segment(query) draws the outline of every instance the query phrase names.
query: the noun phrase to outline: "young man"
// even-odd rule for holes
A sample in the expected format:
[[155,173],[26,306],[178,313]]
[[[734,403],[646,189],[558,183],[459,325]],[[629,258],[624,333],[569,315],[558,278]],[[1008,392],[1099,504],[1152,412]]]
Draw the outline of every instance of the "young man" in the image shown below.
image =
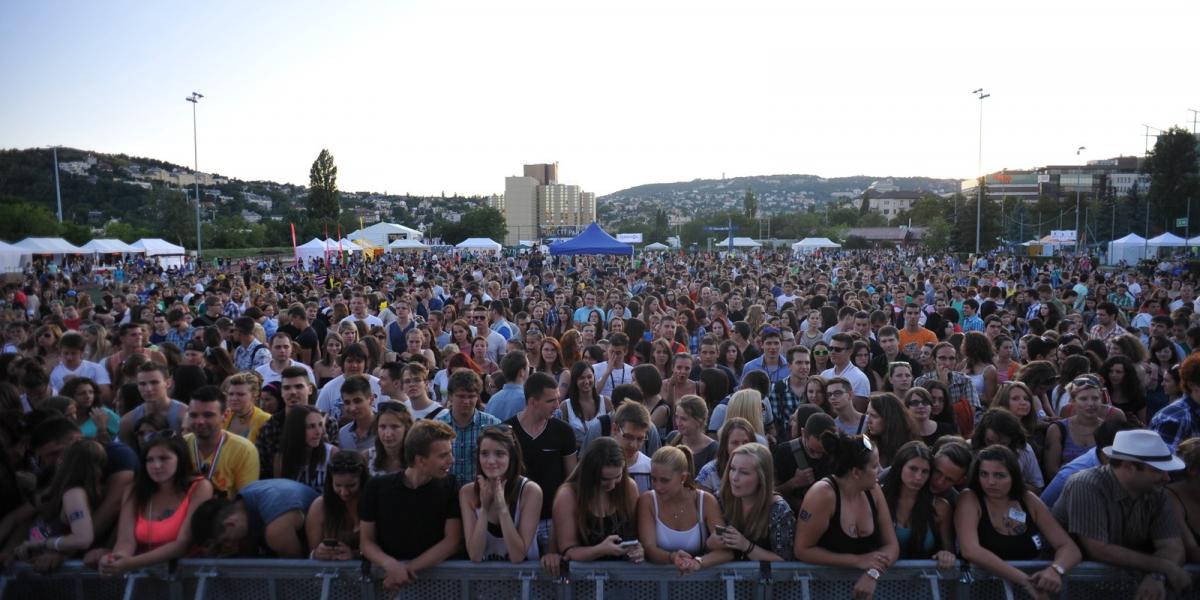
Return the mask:
[[351,314],[344,318],[341,322],[348,322],[361,321],[365,323],[369,329],[373,326],[383,327],[384,325],[380,318],[369,313],[366,299],[361,289],[354,291],[350,301]]
[[831,344],[834,336],[839,333],[848,333],[853,330],[854,320],[854,316],[858,310],[850,306],[843,306],[838,313],[838,322],[824,332],[823,339],[827,344]]
[[188,405],[168,397],[168,389],[172,382],[165,366],[156,362],[147,362],[139,366],[136,377],[138,390],[143,400],[142,404],[122,416],[119,431],[120,440],[129,446],[135,447],[133,436],[135,423],[147,414],[159,414],[165,416],[169,427],[177,432],[181,430],[183,419],[188,409]]
[[127,323],[120,326],[118,331],[120,348],[107,359],[105,366],[115,387],[119,387],[123,383],[121,375],[121,366],[126,359],[134,354],[143,354],[152,362],[163,365],[168,365],[165,357],[157,351],[145,348],[144,339],[145,333],[140,323]]
[[[260,468],[260,479],[267,479],[273,476],[272,468],[275,456],[281,447],[281,439],[288,407],[311,404],[312,385],[305,370],[299,367],[286,367],[281,375],[280,387],[283,405],[283,409],[269,419],[260,429],[255,444],[258,451]],[[336,420],[330,416],[325,415],[325,431],[328,439],[337,439],[339,430]]]
[[637,485],[639,494],[651,489],[650,458],[641,451],[652,425],[649,411],[640,403],[626,402],[614,410],[612,436],[618,442],[624,454],[626,466],[630,476]]
[[454,463],[453,443],[454,433],[450,426],[440,421],[418,420],[405,437],[405,455],[410,463],[404,471],[371,479],[363,489],[360,499],[360,532],[362,557],[385,571],[384,588],[394,590],[413,581],[421,571],[439,564],[453,556],[462,545],[463,531],[455,479],[448,476]]
[[319,494],[309,486],[296,481],[284,479],[268,479],[250,483],[231,500],[222,496],[214,497],[198,507],[191,517],[193,542],[197,545],[211,548],[219,556],[301,558],[305,556],[304,529],[306,513]]
[[760,335],[763,354],[757,358],[749,361],[744,365],[741,375],[742,380],[747,374],[755,370],[765,371],[772,383],[784,380],[789,376],[788,366],[781,355],[781,332],[773,327],[764,327]]
[[244,437],[225,431],[222,426],[224,421],[225,401],[219,388],[210,385],[198,388],[192,392],[188,408],[188,419],[191,432],[184,435],[196,473],[210,481],[215,492],[221,492],[226,497],[233,497],[245,486],[257,480],[260,474],[258,453],[254,445]]
[[787,355],[789,367],[789,378],[772,384],[770,398],[773,411],[776,416],[775,439],[783,441],[789,440],[793,437],[787,427],[787,420],[783,416],[793,414],[800,405],[806,393],[806,384],[811,372],[811,354],[809,349],[803,346],[794,346],[788,350]]
[[477,306],[471,312],[471,324],[473,329],[474,335],[485,337],[488,343],[488,357],[498,363],[502,358],[507,348],[507,340],[501,335],[495,331],[491,330],[488,325],[488,310],[482,306]]
[[918,356],[921,348],[927,343],[937,344],[938,340],[934,332],[920,326],[921,310],[916,303],[907,303],[904,308],[904,328],[897,333],[901,351],[909,357]]
[[490,414],[477,410],[481,392],[483,388],[482,379],[472,370],[461,370],[451,375],[448,385],[450,410],[442,412],[434,419],[449,424],[455,433],[454,450],[455,459],[452,474],[459,487],[475,480],[475,451],[480,434],[484,428],[502,423],[499,419]]
[[1200,354],[1191,354],[1185,358],[1179,368],[1180,382],[1182,396],[1159,411],[1152,417],[1149,428],[1157,433],[1174,452],[1184,440],[1200,435],[1200,404],[1197,400],[1200,396]]
[[882,353],[874,357],[869,365],[871,369],[882,377],[886,377],[891,363],[898,362],[904,362],[909,364],[915,378],[921,374],[920,362],[901,351],[898,330],[891,326],[884,326],[878,330],[877,337]]
[[485,409],[487,413],[502,421],[508,420],[517,414],[525,405],[525,400],[523,388],[530,371],[528,358],[525,352],[510,352],[505,355],[499,366],[505,382],[501,390],[497,391],[489,400]]
[[86,344],[82,334],[72,331],[64,334],[59,341],[59,347],[62,361],[50,372],[50,383],[53,389],[61,390],[70,377],[81,377],[91,379],[100,387],[100,400],[107,402],[112,398],[112,390],[111,381],[107,372],[99,363],[83,360],[83,353]]
[[[936,379],[948,387],[951,397],[947,400],[948,404],[944,410],[953,410],[961,434],[968,438],[973,431],[975,422],[982,413],[980,401],[976,389],[969,379],[962,373],[954,370],[957,359],[957,352],[952,344],[940,341],[933,349],[935,370],[924,374],[914,380],[913,386],[921,386],[928,381]],[[955,409],[955,405],[964,398],[972,410]],[[961,414],[956,410],[962,410]]]
[[276,333],[287,333],[292,339],[294,343],[300,347],[300,362],[310,366],[321,358],[320,338],[316,330],[310,323],[307,309],[301,304],[295,303],[287,311],[288,324],[282,325]]
[[397,299],[388,307],[396,315],[396,320],[387,326],[387,342],[388,350],[396,352],[404,352],[407,347],[406,337],[408,332],[416,327],[416,323],[412,318],[412,311],[408,300],[402,297]]
[[966,485],[968,472],[973,460],[973,454],[969,445],[964,439],[954,436],[944,436],[937,441],[932,449],[934,453],[934,458],[930,474],[930,491],[934,496],[943,498],[950,502],[952,506],[956,503],[959,489]]
[[519,336],[519,330],[518,326],[507,320],[508,311],[502,300],[493,300],[490,304],[490,329],[499,334],[507,341],[509,341]]
[[847,435],[855,435],[863,432],[865,428],[865,415],[857,410],[854,403],[852,387],[849,381],[842,377],[833,377],[826,382],[826,392],[827,400],[832,411],[836,426]]
[[166,313],[166,320],[169,327],[164,341],[172,343],[181,348],[182,348],[194,337],[194,330],[190,324],[190,315],[183,310],[178,308],[173,308]]
[[734,322],[730,335],[731,339],[739,349],[745,361],[751,361],[761,356],[762,352],[760,349],[752,344],[750,339],[752,331],[749,324],[744,321],[739,320]]
[[414,420],[419,419],[434,418],[446,409],[441,404],[429,398],[428,370],[421,364],[414,362],[410,362],[404,366],[401,381],[406,399],[404,403],[411,413]]
[[856,410],[865,411],[867,402],[871,392],[870,387],[870,381],[864,373],[850,361],[854,343],[854,337],[848,333],[839,333],[834,335],[829,347],[831,354],[831,367],[819,374],[827,380],[836,377],[846,378],[851,384]]
[[402,380],[403,364],[398,362],[387,362],[379,367],[379,384],[382,395],[376,399],[377,403],[392,401],[399,402],[403,402],[407,398],[403,389]]
[[234,351],[234,363],[237,369],[241,371],[254,370],[263,365],[267,364],[271,359],[271,351],[266,345],[258,341],[255,335],[255,321],[249,317],[239,317],[234,324],[234,335],[238,343]]
[[292,359],[293,347],[293,341],[291,335],[283,331],[278,331],[271,340],[270,347],[271,360],[255,369],[261,377],[264,384],[280,381],[282,371],[288,367],[295,366],[303,368],[309,373],[310,381],[315,385],[317,380],[310,367],[303,363]]
[[1191,575],[1182,568],[1185,553],[1178,526],[1181,522],[1162,486],[1169,480],[1168,472],[1183,470],[1184,464],[1154,431],[1141,429],[1117,432],[1112,445],[1103,450],[1110,464],[1081,471],[1070,479],[1053,508],[1053,515],[1077,541],[1086,559],[1145,573],[1136,597],[1164,597],[1167,585],[1177,594],[1192,588]]
[[973,298],[969,298],[963,301],[963,307],[962,311],[963,317],[961,324],[962,330],[964,333],[972,331],[983,331],[984,325],[982,319],[978,316],[979,306],[978,301]]
[[149,338],[150,344],[156,346],[167,341],[167,335],[170,331],[165,313],[159,312],[153,316],[152,323],[152,331]]
[[701,372],[705,369],[718,369],[727,376],[730,390],[736,389],[739,377],[728,367],[717,362],[720,343],[714,335],[706,335],[700,341],[697,364],[692,369],[688,379],[699,382]]
[[242,372],[231,375],[221,385],[221,390],[224,395],[226,407],[223,426],[225,430],[245,438],[252,444],[256,442],[260,430],[272,415],[255,405],[259,392],[257,388],[258,380],[251,374]]
[[327,383],[321,389],[315,406],[322,412],[331,417],[336,421],[341,422],[344,401],[342,397],[341,388],[346,378],[355,375],[365,376],[370,382],[373,396],[378,397],[382,394],[379,385],[379,379],[367,373],[368,356],[366,348],[362,344],[357,343],[346,346],[339,358],[342,374]]
[[613,387],[632,382],[632,371],[633,367],[625,362],[625,357],[630,339],[621,331],[610,335],[606,361],[593,365],[592,369],[596,381],[595,385],[602,395],[611,396]]
[[[557,382],[551,375],[541,372],[535,372],[526,380],[524,390],[526,401],[525,409],[505,422],[512,427],[516,438],[521,446],[526,475],[544,490],[557,490],[576,465],[576,441],[571,426],[554,416],[560,405]],[[549,530],[554,494],[548,493],[544,496],[538,531],[539,548],[548,548]]]
[[778,443],[772,449],[773,461],[777,492],[797,511],[807,490],[817,481],[832,474],[832,460],[825,452],[820,440],[821,434],[836,427],[832,417],[826,414],[817,405],[801,405],[794,415],[792,420],[795,425],[794,435],[789,440]]
[[340,450],[352,450],[362,452],[374,446],[375,436],[370,429],[375,415],[373,408],[376,399],[371,390],[370,382],[364,376],[354,375],[345,379],[341,390],[344,409],[348,422],[339,429],[337,443]]

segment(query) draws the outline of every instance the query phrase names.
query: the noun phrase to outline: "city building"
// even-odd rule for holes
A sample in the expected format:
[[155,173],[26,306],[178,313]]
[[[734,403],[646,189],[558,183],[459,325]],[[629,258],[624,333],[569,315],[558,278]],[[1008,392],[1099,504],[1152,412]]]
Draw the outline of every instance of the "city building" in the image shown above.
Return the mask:
[[893,189],[885,191],[872,191],[879,189],[874,186],[866,192],[869,199],[868,209],[872,212],[878,213],[889,219],[896,218],[900,213],[911,209],[915,202],[926,195],[926,192],[918,190],[903,190]]
[[505,178],[505,196],[489,198],[488,205],[500,210],[505,215],[508,231],[504,241],[505,245],[517,245],[523,240],[536,240],[545,237],[570,237],[596,220],[596,201],[594,193],[584,191],[577,185],[559,183],[557,179],[558,164],[546,164],[524,165],[523,176],[512,176]]
[[[1036,202],[1040,197],[1061,198],[1081,194],[1091,196],[1106,196],[1111,193],[1117,197],[1127,197],[1135,184],[1142,194],[1149,189],[1149,177],[1139,172],[1140,158],[1132,156],[1122,156],[1113,158],[1089,161],[1082,165],[1050,165],[1034,169],[1022,170],[1005,170],[987,175],[985,193],[989,200],[997,201],[1006,198],[1014,198],[1029,202]],[[961,193],[968,198],[977,195],[977,179],[969,179],[961,181]]]

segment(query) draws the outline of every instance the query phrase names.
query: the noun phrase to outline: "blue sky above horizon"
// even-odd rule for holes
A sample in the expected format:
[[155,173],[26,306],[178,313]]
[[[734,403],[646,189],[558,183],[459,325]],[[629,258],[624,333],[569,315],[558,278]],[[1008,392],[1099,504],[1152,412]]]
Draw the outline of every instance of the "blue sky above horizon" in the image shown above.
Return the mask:
[[999,9],[958,2],[816,4],[793,2],[366,2],[332,6],[314,1],[233,3],[221,0],[207,3],[70,2],[0,2],[0,148],[66,145],[192,164],[191,106],[183,99],[195,89],[206,96],[198,108],[200,170],[242,178],[306,183],[309,166],[323,147],[335,154],[342,190],[422,194],[503,192],[503,177],[520,173],[522,163],[559,161],[561,179],[601,194],[643,183],[785,173],[968,178],[976,175],[979,105],[969,91],[981,87],[993,95],[984,104],[983,171],[1072,163],[1078,146],[1087,146],[1084,160],[1142,153],[1144,124],[1192,126],[1190,108],[1200,109],[1194,30],[1200,2],[1011,2]]

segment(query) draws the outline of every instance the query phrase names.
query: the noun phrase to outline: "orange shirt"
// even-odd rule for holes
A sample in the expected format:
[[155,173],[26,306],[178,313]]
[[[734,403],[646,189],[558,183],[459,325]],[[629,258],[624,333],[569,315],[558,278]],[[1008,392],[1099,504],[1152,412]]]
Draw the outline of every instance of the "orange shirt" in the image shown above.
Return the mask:
[[921,327],[915,332],[911,332],[906,328],[900,329],[898,337],[901,351],[910,357],[915,358],[919,357],[919,350],[927,343],[937,344],[938,340],[936,336],[931,330]]

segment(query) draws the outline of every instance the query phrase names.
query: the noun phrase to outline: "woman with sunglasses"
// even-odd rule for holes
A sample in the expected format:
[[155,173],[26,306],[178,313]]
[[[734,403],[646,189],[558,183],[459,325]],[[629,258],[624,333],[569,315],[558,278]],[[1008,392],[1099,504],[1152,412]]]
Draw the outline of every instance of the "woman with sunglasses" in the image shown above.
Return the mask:
[[[376,434],[374,445],[363,453],[369,475],[373,477],[400,472],[405,468],[404,441],[408,430],[412,427],[413,421],[412,414],[406,405],[393,401],[378,403],[372,427]],[[414,377],[406,373],[405,377]]]
[[352,560],[358,556],[359,538],[359,497],[369,478],[367,466],[361,455],[355,452],[341,452],[333,457],[328,467],[328,473],[321,496],[315,499],[308,510],[305,522],[305,536],[311,549],[310,558],[318,560]]
[[819,373],[828,369],[830,364],[830,348],[826,342],[822,341],[813,345],[812,350],[813,363],[812,372]]
[[832,475],[815,483],[804,498],[797,519],[794,549],[797,560],[814,564],[859,570],[864,571],[853,586],[855,598],[872,598],[878,579],[899,556],[899,546],[887,501],[877,482],[880,468],[879,456],[870,440],[863,436],[851,436],[838,431],[827,431],[820,436],[825,453],[833,459]]
[[123,501],[117,532],[117,539],[112,551],[104,555],[97,567],[102,576],[113,576],[183,557],[188,550],[191,538],[190,519],[195,509],[213,496],[213,485],[206,479],[195,475],[188,449],[181,436],[168,429],[152,435],[142,444],[141,465],[136,474],[133,488]]
[[903,397],[905,406],[913,421],[914,431],[928,447],[932,447],[938,439],[945,435],[957,435],[957,430],[952,423],[934,420],[932,416],[934,401],[930,390],[923,387],[915,387],[908,390]]
[[504,424],[485,426],[480,433],[475,454],[475,481],[462,486],[459,491],[459,496],[467,553],[471,561],[506,561],[516,564],[529,560],[538,561],[539,551],[536,538],[542,501],[542,491],[538,484],[523,475],[523,464],[520,445],[515,438],[511,426]]

